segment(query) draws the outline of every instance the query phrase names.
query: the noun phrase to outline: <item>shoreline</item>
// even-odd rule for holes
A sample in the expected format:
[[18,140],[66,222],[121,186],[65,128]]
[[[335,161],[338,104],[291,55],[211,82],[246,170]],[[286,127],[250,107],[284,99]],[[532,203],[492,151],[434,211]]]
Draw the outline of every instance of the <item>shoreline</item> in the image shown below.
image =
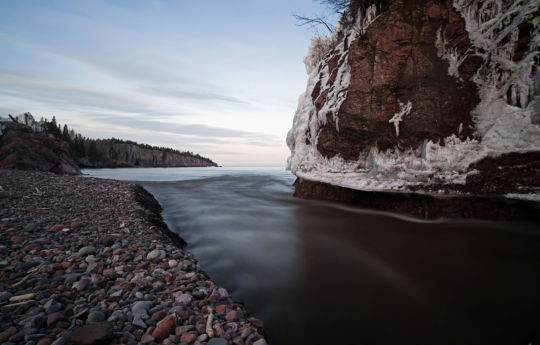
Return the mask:
[[78,176],[65,176],[48,173],[0,169],[0,315],[0,343],[48,345],[112,343],[110,344],[194,344],[225,345],[229,344],[266,345],[263,322],[250,316],[244,305],[233,300],[225,289],[216,285],[201,268],[192,254],[184,250],[185,241],[166,226],[161,215],[161,207],[153,195],[137,184],[122,181]]
[[536,200],[531,200],[512,198],[502,195],[472,195],[462,194],[448,195],[444,194],[440,195],[416,192],[376,191],[358,190],[305,179],[298,177],[294,183],[295,189],[294,196],[305,199],[323,200],[347,204],[366,209],[390,212],[426,219],[452,218],[457,219],[480,219],[498,221],[523,221],[540,222],[540,202]]

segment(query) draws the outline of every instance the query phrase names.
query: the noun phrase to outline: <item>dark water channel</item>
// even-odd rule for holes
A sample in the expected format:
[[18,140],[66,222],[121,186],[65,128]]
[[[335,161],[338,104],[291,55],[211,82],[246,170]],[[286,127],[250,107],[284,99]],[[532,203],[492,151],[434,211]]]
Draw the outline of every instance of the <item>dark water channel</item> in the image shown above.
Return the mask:
[[479,221],[420,221],[394,215],[367,211],[329,203],[299,200],[291,197],[293,177],[279,170],[212,174],[204,178],[179,181],[144,182],[143,184],[163,205],[165,222],[188,242],[188,249],[194,253],[210,276],[244,302],[254,315],[264,320],[270,341],[277,345],[297,344],[538,344],[540,333],[540,233],[538,225]]

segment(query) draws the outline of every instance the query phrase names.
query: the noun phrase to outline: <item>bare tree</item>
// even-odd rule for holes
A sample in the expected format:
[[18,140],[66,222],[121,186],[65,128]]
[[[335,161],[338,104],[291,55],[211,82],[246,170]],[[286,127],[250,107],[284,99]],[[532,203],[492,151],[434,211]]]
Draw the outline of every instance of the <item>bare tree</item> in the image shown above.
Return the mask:
[[[294,14],[298,26],[309,26],[312,30],[317,31],[318,27],[322,26],[328,30],[331,35],[335,27],[330,22],[326,15],[316,15],[312,17],[304,16],[305,15]],[[352,0],[319,0],[320,3],[325,6],[333,13],[339,14],[343,17],[345,16],[348,10]]]
[[302,15],[294,14],[293,13],[293,17],[297,20],[297,25],[300,26],[309,26],[312,30],[317,31],[318,27],[321,26],[325,27],[329,32],[331,35],[335,27],[333,25],[329,23],[326,16],[322,15],[313,17],[307,17]]
[[[368,7],[375,5],[379,11],[388,4],[391,2],[388,0],[318,0],[319,3],[323,5],[332,13],[341,15],[342,24],[350,23],[348,22],[354,20],[358,11],[362,17],[365,14]],[[295,14],[293,16],[296,18],[298,26],[309,26],[312,30],[316,31],[317,28],[321,26],[327,29],[332,34],[334,27],[330,22],[326,15],[318,15],[311,17]]]

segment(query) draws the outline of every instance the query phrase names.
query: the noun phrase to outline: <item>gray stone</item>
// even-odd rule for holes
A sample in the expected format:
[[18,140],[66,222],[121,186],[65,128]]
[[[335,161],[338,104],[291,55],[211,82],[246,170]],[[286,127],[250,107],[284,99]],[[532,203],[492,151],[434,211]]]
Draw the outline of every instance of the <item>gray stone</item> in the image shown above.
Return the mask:
[[112,315],[106,320],[109,322],[115,322],[119,320],[119,317],[118,316],[113,314],[114,315]]
[[257,341],[252,344],[254,345],[267,345],[267,341],[266,343],[265,339],[261,339],[257,340]]
[[207,289],[203,287],[198,287],[194,289],[193,289],[192,293],[193,297],[198,298],[196,299],[201,299],[205,297],[208,293]]
[[185,293],[181,293],[179,294],[175,294],[174,296],[177,303],[187,304],[191,302],[193,299],[194,298],[190,295],[192,294]]
[[87,321],[88,324],[93,323],[102,322],[106,320],[105,314],[102,311],[98,310],[93,310],[88,314]]
[[52,299],[50,300],[44,305],[45,311],[48,314],[50,314],[58,312],[62,309],[62,305],[61,304],[56,302]]
[[204,342],[208,340],[208,335],[206,334],[201,334],[201,335],[197,337],[197,341]]
[[143,297],[144,300],[148,301],[152,301],[156,298],[155,295],[151,294],[145,294]]
[[123,290],[120,290],[116,291],[114,293],[110,294],[110,297],[121,297],[123,293]]
[[206,344],[209,345],[227,345],[228,343],[226,339],[222,338],[213,338]]
[[166,254],[165,251],[161,250],[154,250],[150,252],[149,252],[147,256],[147,260],[157,262],[155,261],[159,261],[164,258],[165,258]]
[[151,301],[138,301],[134,303],[131,309],[133,314],[145,313],[153,306],[153,302]]
[[27,231],[30,232],[35,230],[38,226],[36,223],[30,223],[26,225],[23,229],[23,231]]
[[0,302],[2,302],[10,299],[13,295],[13,294],[7,291],[3,291],[5,292],[0,292]]
[[96,252],[96,248],[92,246],[84,246],[86,247],[82,247],[78,252],[78,256],[80,256],[80,257],[95,253]]
[[142,328],[144,329],[148,328],[147,327],[146,323],[142,320],[142,316],[141,318],[142,313],[137,313],[139,314],[135,314],[134,317],[132,324]]

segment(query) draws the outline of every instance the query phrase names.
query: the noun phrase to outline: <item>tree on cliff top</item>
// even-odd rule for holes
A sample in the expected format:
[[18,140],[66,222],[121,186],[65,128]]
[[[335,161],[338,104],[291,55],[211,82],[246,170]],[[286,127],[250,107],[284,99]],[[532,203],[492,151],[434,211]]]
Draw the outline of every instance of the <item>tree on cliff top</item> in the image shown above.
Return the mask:
[[[318,2],[325,6],[331,13],[331,15],[337,14],[341,16],[340,22],[344,25],[354,23],[358,11],[363,16],[368,8],[373,5],[377,6],[377,10],[380,11],[390,0],[318,0]],[[297,14],[293,14],[297,21],[297,26],[309,26],[318,36],[318,27],[322,26],[328,30],[331,35],[335,27],[330,21],[331,20],[328,15],[324,15],[306,16]]]

